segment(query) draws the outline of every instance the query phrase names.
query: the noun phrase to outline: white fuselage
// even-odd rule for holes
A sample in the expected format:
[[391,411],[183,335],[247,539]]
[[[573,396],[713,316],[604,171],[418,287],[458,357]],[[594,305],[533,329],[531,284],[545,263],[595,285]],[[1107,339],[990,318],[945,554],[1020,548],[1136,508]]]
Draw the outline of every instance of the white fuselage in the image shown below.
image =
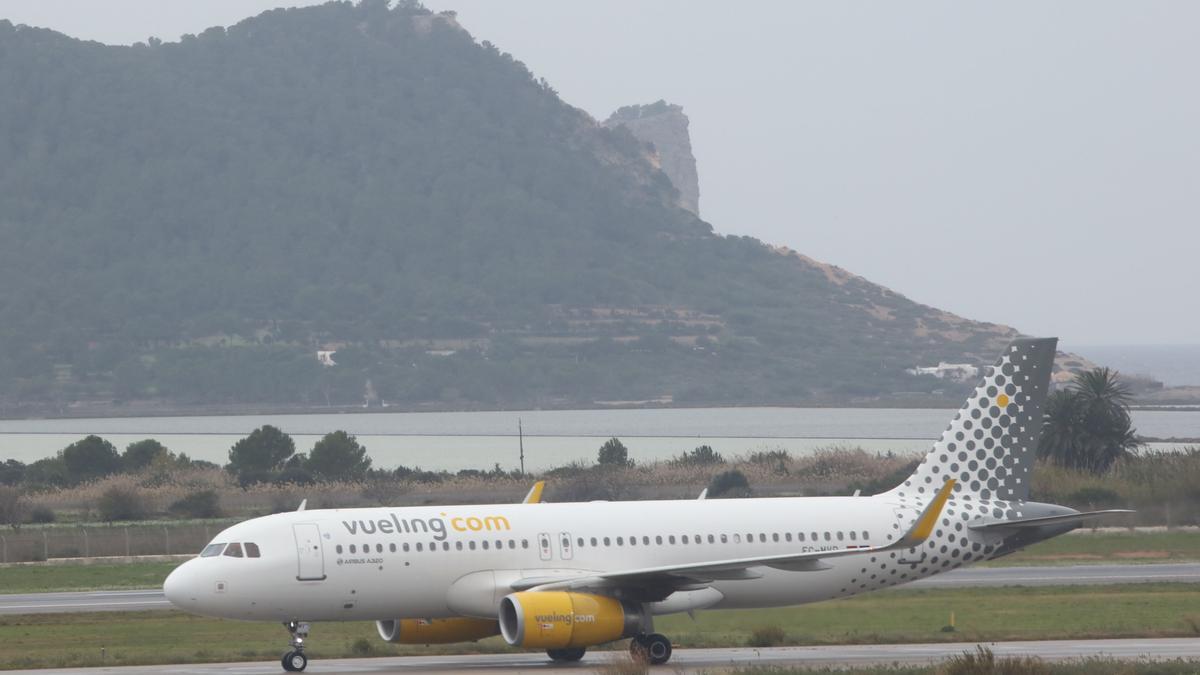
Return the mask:
[[[413,507],[297,511],[258,518],[227,528],[212,542],[256,544],[260,557],[218,555],[191,559],[170,576],[164,590],[175,605],[196,613],[237,619],[287,621],[374,620],[468,616],[495,618],[499,603],[517,579],[568,576],[572,573],[618,571],[684,563],[883,545],[894,542],[917,517],[924,503],[881,496]],[[758,566],[747,578],[713,580],[694,590],[682,590],[649,608],[657,614],[696,609],[782,606],[842,597],[911,581],[994,555],[999,538],[971,531],[966,525],[1020,504],[949,501],[936,531],[919,548],[829,559],[828,569],[795,571]]]

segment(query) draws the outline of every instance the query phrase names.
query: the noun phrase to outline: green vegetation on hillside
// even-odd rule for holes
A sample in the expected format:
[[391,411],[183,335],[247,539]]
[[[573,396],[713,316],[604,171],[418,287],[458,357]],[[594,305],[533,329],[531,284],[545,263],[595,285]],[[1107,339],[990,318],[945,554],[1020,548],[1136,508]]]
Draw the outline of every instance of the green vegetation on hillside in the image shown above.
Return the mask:
[[[960,386],[904,374],[904,368],[940,360],[990,359],[1011,330],[969,322],[918,304],[858,278],[747,238],[715,235],[709,225],[673,205],[674,189],[627,130],[601,128],[512,57],[472,38],[452,20],[405,1],[393,9],[375,0],[269,12],[227,29],[214,28],[178,42],[112,47],[0,22],[0,288],[0,411],[52,410],[78,399],[214,404],[560,405],[665,398],[690,402],[782,402],[929,391]],[[318,349],[336,350],[334,367],[317,363]]]

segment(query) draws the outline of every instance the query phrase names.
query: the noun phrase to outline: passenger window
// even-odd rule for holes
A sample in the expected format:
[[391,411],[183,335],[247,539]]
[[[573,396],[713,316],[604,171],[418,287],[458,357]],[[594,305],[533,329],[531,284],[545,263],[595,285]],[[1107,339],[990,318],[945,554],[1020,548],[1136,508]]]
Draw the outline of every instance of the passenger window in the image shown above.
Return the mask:
[[603,543],[605,547],[611,546],[611,542],[609,537],[604,537],[603,539]]
[[801,532],[797,534],[797,541],[802,542],[806,541],[805,540],[805,533]]
[[673,535],[669,535],[668,540],[668,541],[670,545],[674,545],[676,542],[676,537]]
[[772,536],[772,540],[775,542],[779,542],[780,538],[778,533],[773,533]]
[[395,543],[390,543],[389,546],[389,550],[392,554],[397,552],[397,547]]
[[741,535],[737,533],[736,532],[733,536],[733,543],[738,544],[742,543],[741,542]]
[[463,543],[460,539],[460,541],[455,542],[456,550],[461,551],[463,550]]
[[785,532],[785,539],[787,542],[791,542],[793,538],[791,532],[787,532],[786,534]]
[[616,542],[617,546],[623,546],[624,544],[623,537],[619,536],[617,537],[616,538]]
[[407,553],[408,552],[410,551],[410,546],[408,543],[404,543],[402,546],[403,551]]
[[231,543],[224,551],[224,556],[240,558],[243,557],[243,551],[240,543]]
[[629,542],[630,546],[636,546],[638,541],[636,536],[632,536],[629,538]]
[[580,538],[577,538],[577,547],[581,548],[585,546],[584,540],[582,537],[578,537]]
[[382,544],[376,544],[376,551],[377,553],[381,553],[383,552],[383,548]]
[[855,531],[851,531],[850,530],[849,535],[850,540],[854,541],[857,540],[857,534]]
[[350,554],[354,554],[357,552],[356,545],[354,544],[350,544],[349,546],[349,550]]
[[865,540],[869,539],[869,535],[868,531],[864,531],[863,530],[862,535],[863,540]]
[[688,535],[682,535],[681,539],[681,543],[685,545],[689,543],[689,539]]
[[483,550],[489,550],[489,541],[487,540],[482,540],[481,545]]
[[504,548],[504,544],[503,540],[496,540],[495,543],[495,547],[497,550],[501,550]]
[[767,538],[765,533],[760,533],[759,536],[759,540],[761,543],[765,543],[767,539]]
[[590,540],[590,544],[593,548],[594,547],[598,546],[598,541],[596,537],[591,537]]
[[468,548],[472,551],[476,550],[477,545],[475,541],[471,540],[473,541],[468,542]]
[[724,544],[728,543],[728,538],[726,534],[721,534],[720,537],[720,541],[723,545]]
[[423,550],[423,545],[421,542],[417,542],[419,543],[416,543],[415,548],[416,552],[422,552]]
[[647,546],[650,545],[650,537],[648,536],[643,536],[642,541],[643,545]]
[[339,544],[337,545],[336,546],[336,553],[341,554],[343,553],[343,546]]
[[260,550],[257,544],[253,543],[244,543],[245,550],[247,557],[252,558],[260,558]]
[[814,532],[811,533],[811,541],[815,542],[819,541],[819,537],[818,533],[814,531]]
[[226,543],[212,543],[205,547],[200,554],[201,557],[210,557],[219,556],[225,547]]
[[837,539],[838,541],[842,541],[844,540],[844,536],[842,531],[839,531],[835,534],[837,534]]
[[715,543],[715,539],[713,534],[709,534],[707,538],[708,538],[708,543],[711,544]]
[[823,533],[825,541],[831,541],[831,532],[827,531]]
[[655,541],[657,545],[662,545],[663,543],[663,538],[660,534],[655,536]]
[[444,551],[448,551],[450,550],[450,546],[449,542],[443,541],[442,544],[442,550]]

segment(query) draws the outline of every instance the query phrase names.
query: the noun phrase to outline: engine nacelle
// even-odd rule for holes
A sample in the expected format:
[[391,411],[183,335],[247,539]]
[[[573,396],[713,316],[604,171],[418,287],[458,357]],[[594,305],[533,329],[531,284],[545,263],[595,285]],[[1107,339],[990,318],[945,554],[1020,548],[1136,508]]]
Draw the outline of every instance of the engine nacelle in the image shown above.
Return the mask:
[[496,621],[470,618],[442,618],[438,619],[395,619],[375,622],[380,636],[385,642],[404,644],[440,644],[473,641],[497,635],[500,631]]
[[587,647],[632,636],[638,633],[643,623],[643,613],[640,607],[605,596],[557,591],[516,592],[501,599],[499,619],[501,633],[509,645],[529,648],[552,649]]

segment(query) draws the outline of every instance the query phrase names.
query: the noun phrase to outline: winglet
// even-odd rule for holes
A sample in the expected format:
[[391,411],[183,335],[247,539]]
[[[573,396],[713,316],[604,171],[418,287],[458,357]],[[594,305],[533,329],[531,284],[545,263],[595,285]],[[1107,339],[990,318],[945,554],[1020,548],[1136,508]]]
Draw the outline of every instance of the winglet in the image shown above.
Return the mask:
[[911,548],[924,542],[934,530],[942,511],[952,492],[957,482],[953,479],[947,479],[946,482],[910,529],[896,544],[896,548]]
[[700,493],[698,497],[697,496],[697,500],[706,500],[708,492],[708,488],[706,486]]
[[530,504],[540,503],[545,484],[545,481],[536,481],[521,503]]
[[307,504],[307,500],[305,497],[299,505],[297,509],[298,513],[300,511],[305,511],[306,509]]

